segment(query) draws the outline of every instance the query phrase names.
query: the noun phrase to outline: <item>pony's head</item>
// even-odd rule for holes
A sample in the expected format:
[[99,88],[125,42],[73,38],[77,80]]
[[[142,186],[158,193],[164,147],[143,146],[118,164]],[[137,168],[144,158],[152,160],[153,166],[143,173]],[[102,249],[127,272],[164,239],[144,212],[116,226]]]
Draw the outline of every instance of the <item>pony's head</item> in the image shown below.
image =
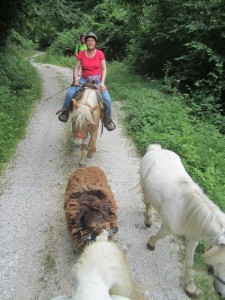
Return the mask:
[[204,255],[205,258],[208,265],[209,264],[210,266],[210,272],[213,277],[213,281],[215,290],[220,297],[225,298],[225,231],[218,239],[217,244],[207,251]]
[[84,142],[85,144],[85,140],[89,138],[89,133],[90,133],[96,128],[96,124],[91,110],[86,106],[84,105],[80,105],[75,111],[74,115],[72,118],[72,130],[74,138],[74,143],[77,148],[81,148],[80,147]]

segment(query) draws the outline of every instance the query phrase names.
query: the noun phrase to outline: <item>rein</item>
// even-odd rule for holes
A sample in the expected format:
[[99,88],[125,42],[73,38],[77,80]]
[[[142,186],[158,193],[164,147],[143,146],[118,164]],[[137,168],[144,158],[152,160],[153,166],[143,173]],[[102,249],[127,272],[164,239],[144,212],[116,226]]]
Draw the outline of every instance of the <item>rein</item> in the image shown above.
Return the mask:
[[[90,109],[94,108],[92,106],[85,102],[85,103],[80,102],[80,104],[78,101],[84,93],[86,91],[84,90],[77,96],[78,97],[72,100],[75,100],[78,104],[83,105],[85,105],[89,107]],[[98,91],[96,90],[95,90],[96,92]]]
[[79,103],[80,105],[84,105],[89,107],[91,109],[93,108],[87,103]]

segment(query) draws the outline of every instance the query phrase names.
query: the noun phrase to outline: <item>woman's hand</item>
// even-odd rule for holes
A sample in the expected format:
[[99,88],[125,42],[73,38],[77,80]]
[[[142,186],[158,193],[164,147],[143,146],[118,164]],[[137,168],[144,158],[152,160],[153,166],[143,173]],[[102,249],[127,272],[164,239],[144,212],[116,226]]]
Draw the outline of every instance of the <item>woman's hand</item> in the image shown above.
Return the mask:
[[100,85],[100,90],[103,92],[107,90],[107,89],[104,83],[102,82]]
[[75,80],[74,82],[74,86],[79,86],[79,80]]

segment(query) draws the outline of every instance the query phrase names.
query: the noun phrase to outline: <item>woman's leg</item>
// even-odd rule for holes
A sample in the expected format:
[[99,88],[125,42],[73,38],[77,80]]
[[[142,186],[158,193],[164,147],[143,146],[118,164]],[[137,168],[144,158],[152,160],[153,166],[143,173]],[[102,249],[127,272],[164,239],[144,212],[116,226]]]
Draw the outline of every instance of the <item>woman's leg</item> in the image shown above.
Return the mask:
[[112,105],[110,96],[108,91],[107,90],[101,93],[101,94],[105,103],[107,104],[109,111],[110,116],[112,119]]
[[86,83],[86,79],[85,79],[81,77],[79,80],[80,86],[74,86],[74,85],[69,88],[66,95],[63,106],[64,109],[66,109],[69,105],[72,98],[77,91],[80,90],[83,84]]
[[112,131],[112,130],[116,129],[116,127],[113,121],[112,120],[112,105],[110,96],[108,91],[107,90],[101,93],[103,98],[103,100],[107,105],[109,113],[110,118],[108,120],[106,117],[106,123],[104,125],[108,131]]
[[64,102],[63,107],[65,110],[68,107],[72,98],[77,91],[78,90],[81,88],[77,86],[71,86],[67,92]]

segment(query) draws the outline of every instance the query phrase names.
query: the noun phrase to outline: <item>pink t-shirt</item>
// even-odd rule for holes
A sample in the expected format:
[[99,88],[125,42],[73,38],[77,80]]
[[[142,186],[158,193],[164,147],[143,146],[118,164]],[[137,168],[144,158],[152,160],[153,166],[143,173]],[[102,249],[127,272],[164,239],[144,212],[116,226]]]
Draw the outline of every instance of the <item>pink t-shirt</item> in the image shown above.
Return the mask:
[[88,58],[85,53],[85,51],[80,51],[77,57],[77,61],[78,59],[81,63],[82,67],[82,77],[87,78],[90,76],[97,75],[101,75],[101,61],[105,59],[104,53],[100,50],[96,49],[96,53],[94,57],[92,58]]

